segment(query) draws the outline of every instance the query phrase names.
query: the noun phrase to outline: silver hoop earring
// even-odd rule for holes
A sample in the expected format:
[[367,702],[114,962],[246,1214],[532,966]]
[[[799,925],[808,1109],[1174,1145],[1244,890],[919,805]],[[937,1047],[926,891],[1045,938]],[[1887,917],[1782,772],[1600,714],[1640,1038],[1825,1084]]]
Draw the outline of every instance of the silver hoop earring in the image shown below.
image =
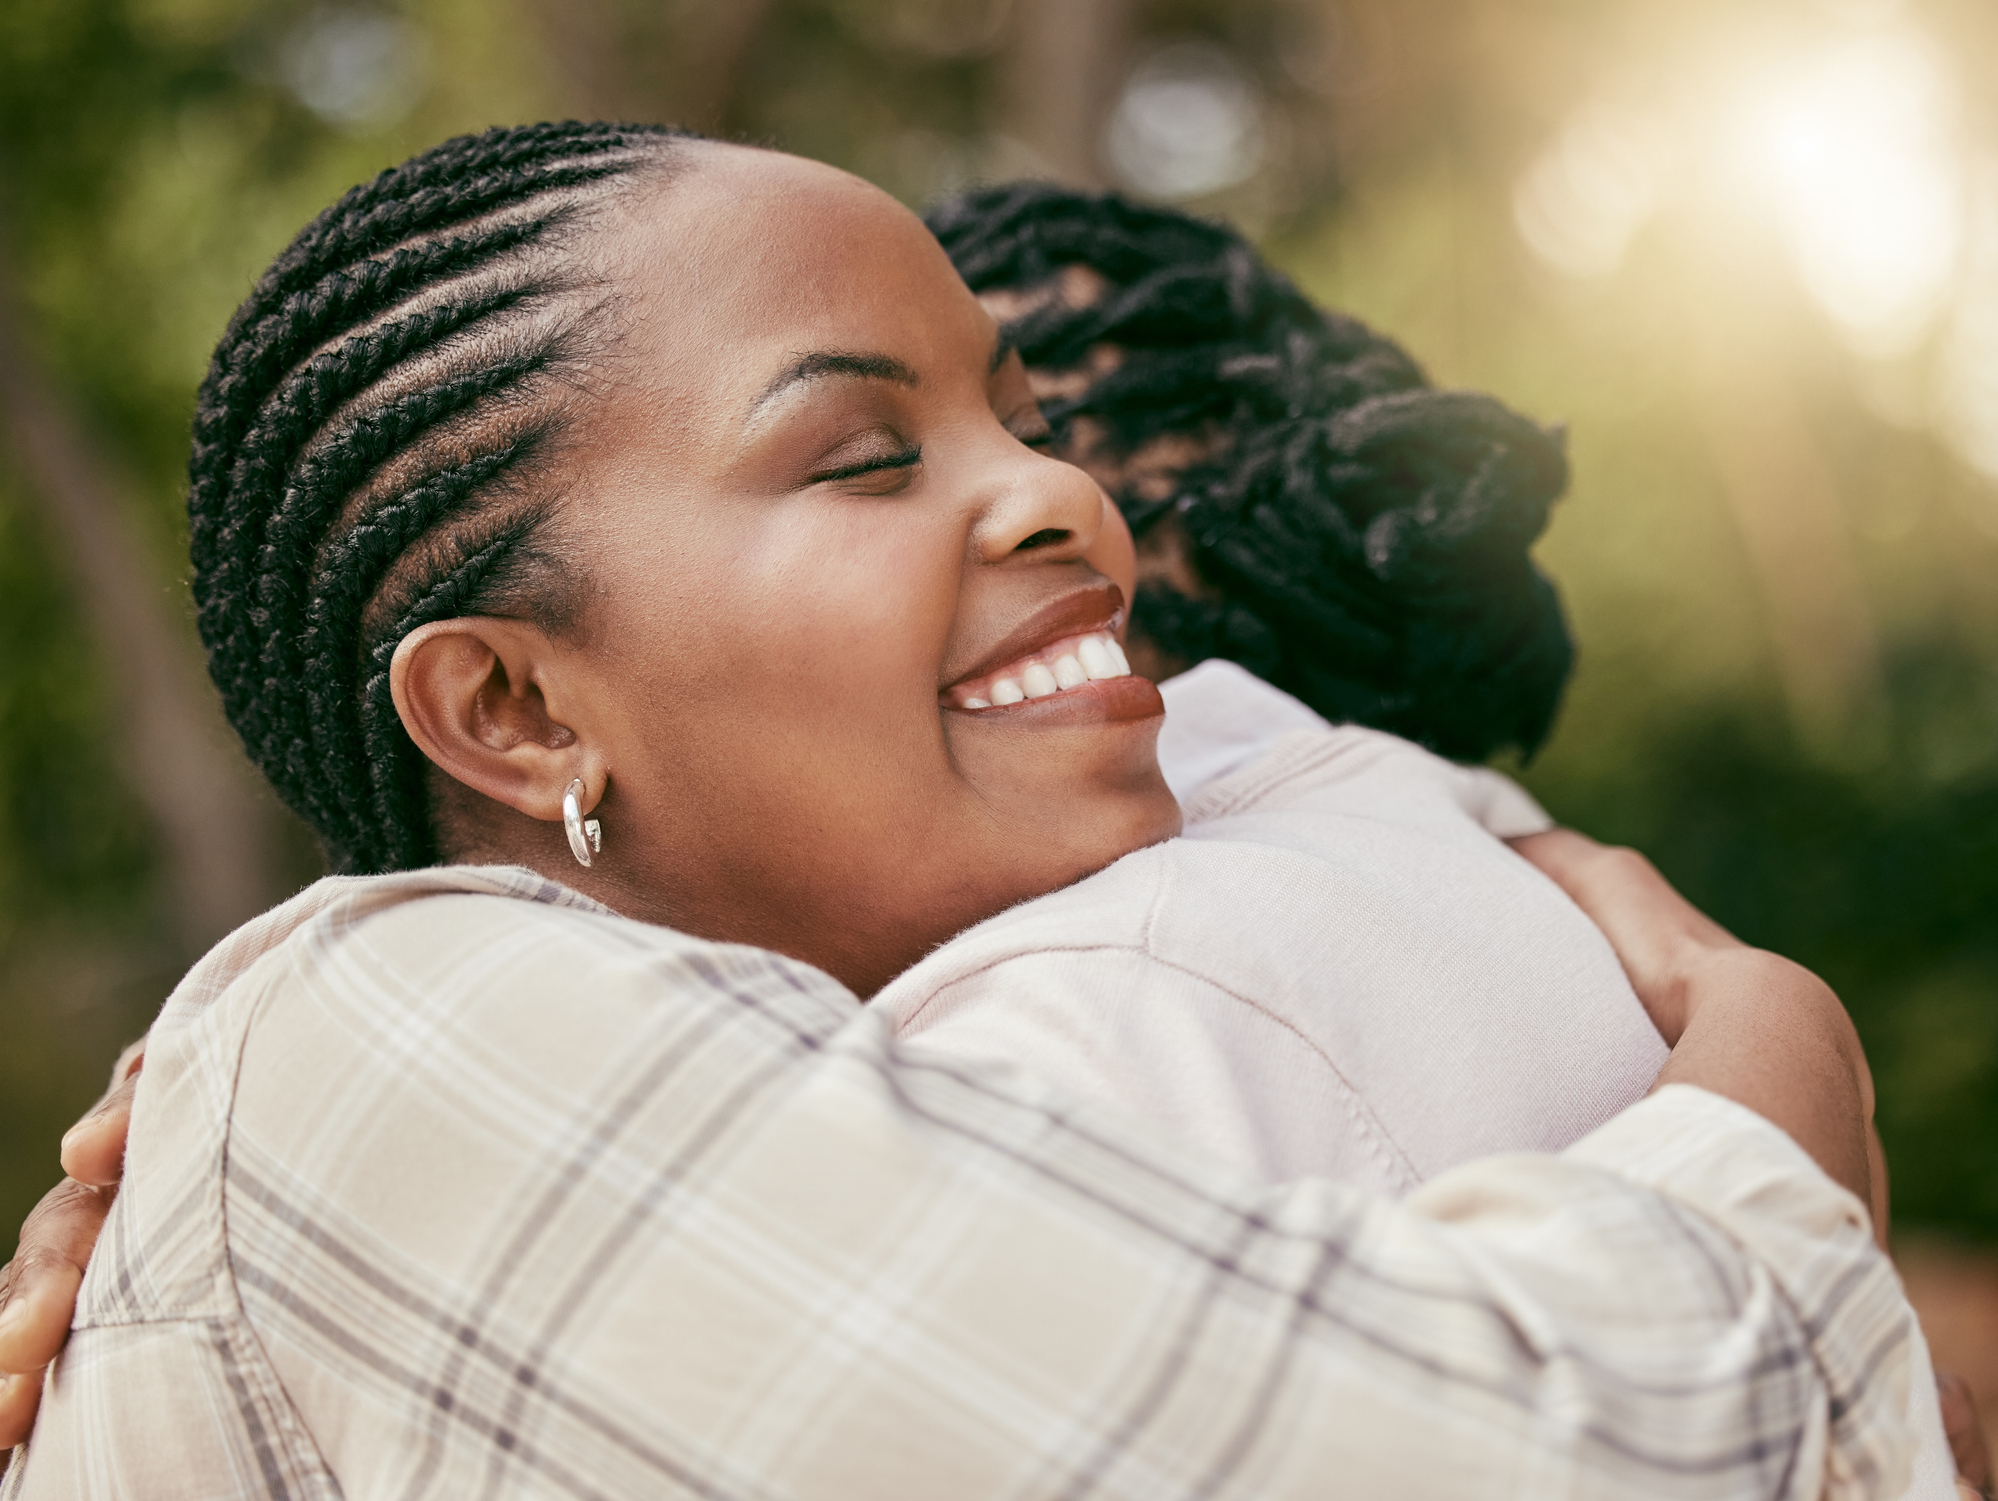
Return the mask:
[[583,781],[579,778],[571,782],[565,793],[563,801],[563,821],[570,849],[579,864],[586,868],[592,866],[593,854],[601,852],[601,825],[597,819],[584,820],[581,803],[585,790]]

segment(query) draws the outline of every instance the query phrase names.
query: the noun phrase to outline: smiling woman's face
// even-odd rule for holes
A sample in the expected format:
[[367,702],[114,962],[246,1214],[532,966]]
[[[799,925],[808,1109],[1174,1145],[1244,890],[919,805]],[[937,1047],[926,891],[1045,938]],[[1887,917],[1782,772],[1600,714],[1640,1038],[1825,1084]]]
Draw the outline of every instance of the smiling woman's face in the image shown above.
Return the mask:
[[[581,629],[545,649],[533,685],[545,701],[554,771],[583,774],[605,831],[602,855],[585,873],[545,823],[523,825],[464,854],[524,858],[633,915],[806,958],[867,995],[942,939],[1011,903],[1057,888],[1178,830],[1179,814],[1153,756],[1163,704],[1149,680],[1113,675],[1130,569],[1128,541],[1093,480],[1035,450],[1043,428],[1018,358],[998,351],[995,328],[920,222],[882,193],[840,172],[777,153],[698,147],[677,174],[626,209],[607,233],[622,322],[613,379],[587,403],[556,526],[587,582]],[[550,789],[538,784],[512,806],[548,818]]]

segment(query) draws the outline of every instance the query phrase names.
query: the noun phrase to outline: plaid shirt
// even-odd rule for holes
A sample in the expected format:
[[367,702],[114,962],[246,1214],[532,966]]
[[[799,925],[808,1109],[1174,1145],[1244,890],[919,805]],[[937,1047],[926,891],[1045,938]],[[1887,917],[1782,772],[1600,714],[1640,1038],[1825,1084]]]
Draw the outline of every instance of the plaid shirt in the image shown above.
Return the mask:
[[71,1343],[51,1372],[38,1431],[0,1488],[5,1498],[681,1497],[960,1501],[993,1498],[1884,1496],[1906,1486],[1915,1441],[1904,1413],[1926,1364],[1906,1305],[1857,1205],[1772,1125],[1701,1090],[1666,1089],[1560,1155],[1491,1159],[1449,1172],[1398,1204],[1319,1182],[1258,1188],[1079,1107],[1013,1070],[926,1063],[832,980],[798,963],[625,920],[527,871],[459,868],[323,882],[225,941],[175,991],[152,1035],[122,1191],[84,1285]]

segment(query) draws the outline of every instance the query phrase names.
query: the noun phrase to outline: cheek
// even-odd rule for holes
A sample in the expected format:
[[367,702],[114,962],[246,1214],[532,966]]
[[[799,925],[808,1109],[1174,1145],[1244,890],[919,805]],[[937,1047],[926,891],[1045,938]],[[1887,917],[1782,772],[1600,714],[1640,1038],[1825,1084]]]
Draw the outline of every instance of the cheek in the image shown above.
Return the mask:
[[1118,507],[1105,494],[1102,501],[1104,514],[1102,524],[1094,541],[1084,556],[1089,565],[1117,585],[1128,604],[1133,600],[1136,580],[1136,555],[1132,534]]
[[639,608],[626,611],[621,667],[646,684],[628,729],[645,759],[673,763],[675,773],[743,788],[761,777],[804,796],[851,798],[864,780],[865,763],[898,762],[938,741],[937,674],[955,609],[964,541],[887,500],[875,506],[752,505],[629,561]]
[[920,706],[925,725],[934,718],[938,670],[956,604],[962,552],[961,539],[939,535],[936,529],[858,507],[812,518],[815,524],[775,528],[766,545],[744,568],[755,579],[741,605],[755,670],[774,669],[787,690],[812,703],[820,723],[878,724],[886,712],[905,712],[910,703]]

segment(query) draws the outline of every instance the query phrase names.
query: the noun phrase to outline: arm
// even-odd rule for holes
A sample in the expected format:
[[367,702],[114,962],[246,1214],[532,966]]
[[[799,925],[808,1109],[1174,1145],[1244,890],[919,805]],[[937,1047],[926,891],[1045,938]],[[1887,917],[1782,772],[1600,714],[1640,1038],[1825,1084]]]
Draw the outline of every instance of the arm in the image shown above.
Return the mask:
[[[1872,1079],[1856,1034],[1837,999],[1813,974],[1778,956],[1747,947],[1680,898],[1644,858],[1632,851],[1606,848],[1572,831],[1560,830],[1515,841],[1515,847],[1559,883],[1610,938],[1638,994],[1673,1051],[1655,1087],[1687,1082],[1738,1101],[1779,1126],[1869,1209],[1875,1241],[1885,1250],[1888,1230],[1888,1185],[1885,1159],[1873,1121]],[[1927,1488],[1955,1470],[1961,1486],[1987,1483],[1988,1467],[1960,1379],[1942,1374],[1932,1392],[1925,1378],[1910,1388],[1905,1427],[1922,1436],[1918,1484]],[[1940,1416],[1930,1403],[1940,1396]]]
[[1869,1152],[1874,1086],[1858,1037],[1837,997],[1815,975],[1786,959],[1745,945],[1682,899],[1643,856],[1626,849],[1607,848],[1571,830],[1556,830],[1515,841],[1515,847],[1562,887],[1606,934],[1672,1053],[1657,1084],[1688,1083],[1739,1102],[1783,1129],[1834,1179],[1872,1208],[1876,1206]]
[[[1829,1457],[1834,1481],[1893,1474],[1907,1446],[1881,1405],[1906,1357],[1906,1309],[1852,1202],[1758,1116],[1697,1089],[1666,1089],[1565,1154],[1470,1164],[1397,1205],[1313,1181],[1274,1191],[1240,1183],[1023,1078],[915,1060],[823,977],[766,956],[695,945],[684,961],[634,942],[629,924],[564,943],[525,930],[516,908],[482,951],[448,943],[428,912],[412,912],[387,984],[274,1010],[243,1054],[231,1152],[230,1253],[254,1335],[237,1346],[280,1369],[267,1386],[336,1449],[393,1428],[481,1481],[529,1455],[493,1435],[532,1434],[534,1461],[657,1487],[664,1473],[780,1495],[1051,1493],[1084,1481],[1105,1494],[1310,1495],[1337,1473],[1365,1492],[1488,1491],[1494,1465],[1576,1494],[1775,1494],[1782,1473],[1815,1496]],[[65,1454],[158,1476],[182,1443],[215,1443],[216,1409],[151,1413],[145,1433],[93,1420],[92,1393],[176,1393],[145,1366],[177,1348],[118,1315],[76,1335],[96,1348],[49,1391],[34,1452],[41,1474],[60,1476]],[[126,1255],[163,1218],[185,1242],[187,1188],[156,1158],[137,1158],[105,1256]],[[217,1077],[166,1049],[149,1061],[142,1116],[187,1120]],[[192,1329],[177,1349],[198,1360],[210,1337]],[[115,1260],[92,1285],[128,1287]]]
[[[219,1077],[234,1079],[227,1231],[249,1354],[270,1365],[237,1373],[294,1405],[336,1475],[419,1461],[439,1489],[539,1466],[626,1493],[674,1485],[774,1495],[1275,1495],[1319,1494],[1331,1474],[1363,1494],[1481,1493],[1500,1472],[1567,1494],[1818,1494],[1828,1473],[1842,1495],[1905,1465],[1907,1444],[1881,1406],[1909,1354],[1905,1305],[1856,1208],[1784,1135],[1739,1106],[1696,1089],[1665,1089],[1564,1155],[1473,1163],[1398,1205],[1316,1181],[1265,1190],[1208,1168],[1019,1076],[917,1060],[823,977],[773,958],[612,927],[544,935],[515,911],[469,951],[426,911],[377,918],[367,946],[343,948],[324,992],[260,1010],[236,1071],[154,1049],[141,1120],[187,1119]],[[172,1342],[109,1318],[74,1336],[92,1346],[46,1400],[28,1479],[124,1442],[132,1476],[174,1469],[175,1423],[110,1436],[89,1403],[165,1386],[146,1361],[201,1358],[208,1336]],[[185,1234],[188,1188],[214,1160],[211,1148],[171,1163],[142,1141],[106,1256]],[[92,1285],[129,1286],[115,1259]]]

